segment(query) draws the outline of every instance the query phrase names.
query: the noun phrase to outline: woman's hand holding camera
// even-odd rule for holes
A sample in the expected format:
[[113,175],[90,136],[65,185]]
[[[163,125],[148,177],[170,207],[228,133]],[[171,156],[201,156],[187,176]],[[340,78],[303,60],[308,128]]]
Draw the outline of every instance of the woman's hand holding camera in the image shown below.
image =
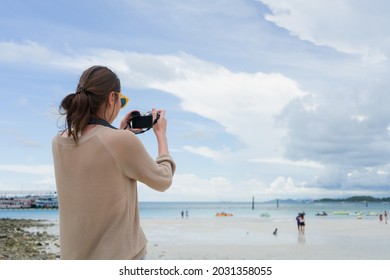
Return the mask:
[[158,155],[160,156],[165,155],[169,155],[169,151],[168,146],[166,135],[167,125],[167,121],[165,117],[165,110],[160,110],[152,109],[153,120],[157,119],[157,114],[159,114],[159,118],[157,122],[153,127],[153,130],[156,136],[158,144]]
[[128,112],[125,116],[121,121],[120,123],[120,127],[118,128],[123,129],[130,129],[128,125],[128,122],[131,120],[133,112],[137,111],[135,110]]
[[156,135],[156,137],[164,136],[164,137],[166,136],[167,122],[166,118],[165,117],[165,110],[160,110],[152,109],[152,112],[153,120],[156,120],[157,118],[157,114],[159,114],[159,117],[157,123],[154,124],[153,128],[154,132]]
[[[166,136],[167,126],[167,121],[165,117],[165,110],[159,109],[152,109],[152,123],[151,125],[156,136],[158,144],[159,156],[164,155],[169,155],[167,140]],[[141,128],[134,128],[129,124],[132,120],[135,115],[140,116],[139,111],[133,110],[125,115],[120,124],[120,129],[124,129],[129,130],[137,134],[142,133],[148,130],[150,128],[145,129]]]

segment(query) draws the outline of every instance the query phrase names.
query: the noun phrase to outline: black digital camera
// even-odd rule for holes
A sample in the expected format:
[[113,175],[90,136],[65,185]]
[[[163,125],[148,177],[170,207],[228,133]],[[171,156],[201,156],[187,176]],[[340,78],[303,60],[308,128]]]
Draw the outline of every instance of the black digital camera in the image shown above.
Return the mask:
[[158,112],[156,118],[153,122],[153,117],[151,112],[148,112],[142,115],[139,111],[133,111],[131,114],[131,118],[128,122],[129,127],[133,129],[146,129],[145,131],[150,129],[155,124],[156,124],[160,116]]

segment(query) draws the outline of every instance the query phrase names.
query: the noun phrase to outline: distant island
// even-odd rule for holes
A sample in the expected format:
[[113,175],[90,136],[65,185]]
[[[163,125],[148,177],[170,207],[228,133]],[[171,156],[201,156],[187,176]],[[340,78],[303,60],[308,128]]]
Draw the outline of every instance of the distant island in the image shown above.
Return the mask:
[[371,196],[353,196],[351,197],[338,199],[326,198],[321,199],[317,200],[314,200],[314,202],[390,202],[390,197],[379,198],[375,198]]
[[311,199],[298,199],[300,200],[292,199],[276,199],[264,202],[262,203],[281,203],[285,204],[304,203],[311,203],[332,202],[357,202],[366,203],[371,202],[382,203],[380,202],[390,203],[390,197],[377,198],[370,196],[351,196],[353,197],[343,198],[329,198],[315,199],[317,200]]

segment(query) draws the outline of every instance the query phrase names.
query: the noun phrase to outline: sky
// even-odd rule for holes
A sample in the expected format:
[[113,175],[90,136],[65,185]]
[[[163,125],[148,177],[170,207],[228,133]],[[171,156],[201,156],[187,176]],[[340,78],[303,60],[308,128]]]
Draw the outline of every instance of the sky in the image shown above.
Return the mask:
[[[390,197],[390,96],[389,92],[390,56],[390,2],[383,0],[330,0],[324,1],[284,0],[142,0],[44,1],[2,0],[0,12],[0,126],[2,133],[0,140],[0,193],[56,191],[51,148],[52,138],[63,128],[64,120],[58,113],[58,106],[64,97],[75,90],[80,74],[91,65],[104,65],[114,70],[121,80],[123,93],[132,99],[113,124],[118,125],[125,113],[135,109],[146,112],[154,108],[167,109],[169,150],[178,167],[171,188],[162,194],[139,183],[139,201],[250,201],[254,195],[255,200],[338,198],[359,195]],[[158,155],[155,137],[151,131],[138,136],[154,159]]]

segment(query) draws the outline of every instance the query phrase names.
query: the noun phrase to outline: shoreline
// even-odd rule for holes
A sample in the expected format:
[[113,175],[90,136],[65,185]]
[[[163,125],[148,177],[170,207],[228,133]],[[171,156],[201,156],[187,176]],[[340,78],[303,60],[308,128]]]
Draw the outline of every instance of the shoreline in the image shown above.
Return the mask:
[[0,221],[0,260],[53,260],[59,258],[59,246],[58,223],[52,221],[44,220],[16,219],[2,218]]
[[[288,218],[248,218],[226,217],[212,217],[208,218],[141,218],[141,225],[148,240],[147,251],[147,259],[152,260],[386,260],[390,259],[390,224],[380,224],[378,220],[373,218],[361,219],[345,219],[325,217],[307,217],[305,234],[298,233],[295,220]],[[59,240],[59,225],[57,221],[16,219],[1,219],[0,244],[0,259],[59,259],[60,255]],[[278,227],[278,235],[273,235],[274,229]]]

